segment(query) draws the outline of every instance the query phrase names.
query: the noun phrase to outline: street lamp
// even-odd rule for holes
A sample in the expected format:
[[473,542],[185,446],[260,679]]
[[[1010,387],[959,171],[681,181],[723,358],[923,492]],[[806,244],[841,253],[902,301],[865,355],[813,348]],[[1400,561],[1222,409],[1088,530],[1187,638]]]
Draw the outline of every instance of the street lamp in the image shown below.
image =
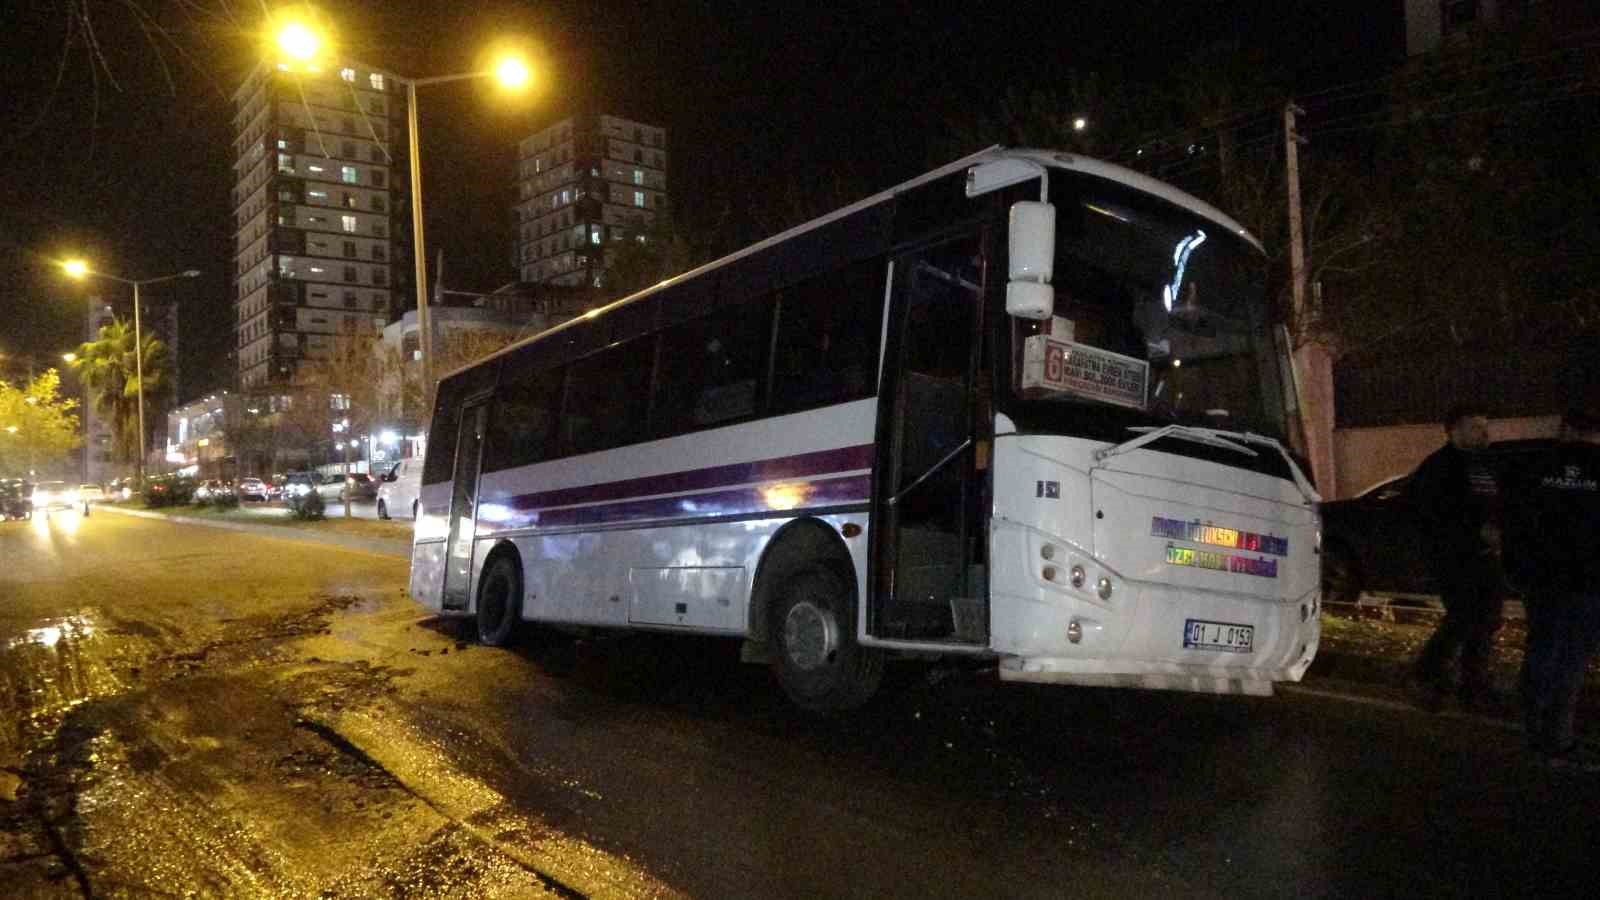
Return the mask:
[[[512,54],[505,54],[490,69],[414,79],[390,72],[392,78],[406,86],[410,159],[410,187],[412,203],[415,293],[424,385],[431,385],[433,366],[433,337],[428,307],[426,261],[421,183],[420,143],[416,91],[419,86],[491,77],[508,89],[523,89],[531,79],[530,68],[524,60]],[[322,32],[324,26],[295,19],[286,19],[278,26],[272,39],[287,71],[318,71],[317,61],[329,56],[331,43]]]
[[146,434],[145,425],[142,362],[143,351],[140,312],[140,290],[142,286],[183,278],[192,278],[200,276],[200,270],[193,269],[149,279],[129,279],[90,269],[87,263],[79,258],[61,262],[63,270],[70,276],[76,279],[94,277],[132,286],[135,330],[135,349],[139,438],[137,469],[138,481],[142,488],[143,481]]
[[530,74],[527,65],[518,59],[509,56],[498,63],[496,69],[422,78],[394,77],[406,85],[410,158],[410,176],[412,203],[415,290],[418,313],[419,344],[422,352],[422,383],[426,388],[431,387],[433,376],[433,330],[427,304],[427,281],[421,179],[421,167],[417,95],[416,90],[418,86],[489,77],[495,79],[508,89],[519,89],[527,84]]

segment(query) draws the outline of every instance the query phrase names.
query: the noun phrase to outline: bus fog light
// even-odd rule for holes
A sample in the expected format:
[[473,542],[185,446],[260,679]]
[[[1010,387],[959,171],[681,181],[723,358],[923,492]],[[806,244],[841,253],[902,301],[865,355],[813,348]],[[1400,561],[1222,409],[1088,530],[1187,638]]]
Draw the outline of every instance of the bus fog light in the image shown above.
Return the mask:
[[1075,588],[1082,588],[1086,580],[1086,573],[1082,566],[1076,565],[1072,567],[1070,574],[1070,583]]
[[1111,581],[1108,577],[1103,576],[1098,579],[1096,590],[1099,597],[1103,600],[1108,600],[1113,592],[1113,585]]
[[1043,579],[1050,581],[1055,581],[1057,574],[1057,569],[1053,566],[1045,566],[1042,571]]
[[1075,619],[1068,623],[1066,631],[1067,637],[1070,643],[1077,644],[1081,642],[1083,635],[1083,630],[1081,624]]
[[1042,558],[1047,561],[1053,559],[1055,555],[1055,549],[1053,545],[1049,544],[1044,544],[1041,548],[1040,553]]

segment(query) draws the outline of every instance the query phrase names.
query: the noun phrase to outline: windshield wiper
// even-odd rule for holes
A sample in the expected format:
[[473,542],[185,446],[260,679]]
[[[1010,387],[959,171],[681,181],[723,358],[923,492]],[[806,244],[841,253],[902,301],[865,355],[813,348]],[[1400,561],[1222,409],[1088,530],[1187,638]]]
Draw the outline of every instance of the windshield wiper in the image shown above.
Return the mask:
[[1319,504],[1322,499],[1312,484],[1287,450],[1278,440],[1249,432],[1236,432],[1218,429],[1171,424],[1164,426],[1132,426],[1127,430],[1140,433],[1138,437],[1110,447],[1095,451],[1094,456],[1097,462],[1141,448],[1160,439],[1171,437],[1242,453],[1254,457],[1259,455],[1245,444],[1250,444],[1276,449],[1286,464],[1297,487],[1309,505]]

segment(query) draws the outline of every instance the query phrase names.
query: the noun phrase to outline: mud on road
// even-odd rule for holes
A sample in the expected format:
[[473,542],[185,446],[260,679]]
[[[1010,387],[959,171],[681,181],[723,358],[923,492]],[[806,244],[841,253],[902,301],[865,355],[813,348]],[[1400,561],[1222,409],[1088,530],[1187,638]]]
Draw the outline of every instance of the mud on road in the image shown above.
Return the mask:
[[100,621],[92,612],[79,613],[13,641],[0,666],[0,681],[14,710],[4,769],[16,780],[14,802],[0,802],[0,879],[18,896],[212,895],[333,896],[528,896],[570,893],[436,810],[323,722],[328,717],[388,692],[392,672],[364,661],[338,663],[305,658],[294,649],[297,639],[328,632],[331,614],[371,600],[348,596],[315,597],[296,611],[231,622],[196,646],[162,629]]

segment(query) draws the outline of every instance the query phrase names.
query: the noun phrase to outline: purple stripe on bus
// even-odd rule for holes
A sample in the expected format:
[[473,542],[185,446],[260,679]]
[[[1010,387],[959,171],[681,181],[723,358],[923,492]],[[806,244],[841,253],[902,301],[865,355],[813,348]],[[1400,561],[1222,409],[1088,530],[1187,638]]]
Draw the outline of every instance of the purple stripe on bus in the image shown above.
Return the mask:
[[743,463],[688,470],[611,482],[519,495],[508,502],[516,510],[530,510],[622,499],[657,494],[676,493],[755,482],[802,478],[849,470],[871,468],[873,445],[868,444]]
[[870,475],[862,474],[758,487],[750,486],[683,496],[628,500],[590,506],[527,511],[496,504],[487,498],[478,511],[479,535],[501,530],[534,527],[546,528],[614,524],[636,521],[745,515],[791,510],[798,515],[806,509],[867,500],[870,490]]

